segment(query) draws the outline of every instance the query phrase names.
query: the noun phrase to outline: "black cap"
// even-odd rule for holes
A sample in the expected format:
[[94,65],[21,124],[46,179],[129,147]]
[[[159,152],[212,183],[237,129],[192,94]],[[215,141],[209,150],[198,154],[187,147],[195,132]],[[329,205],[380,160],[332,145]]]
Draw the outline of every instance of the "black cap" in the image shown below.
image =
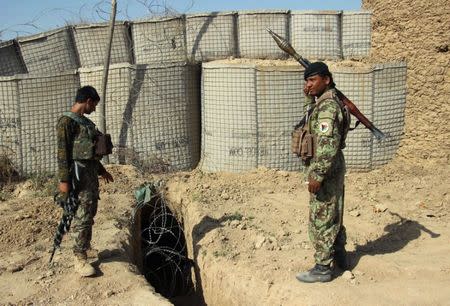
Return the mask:
[[316,75],[327,76],[331,76],[331,74],[326,64],[322,62],[313,62],[315,63],[311,63],[305,70],[304,74],[304,78],[305,80],[309,77]]

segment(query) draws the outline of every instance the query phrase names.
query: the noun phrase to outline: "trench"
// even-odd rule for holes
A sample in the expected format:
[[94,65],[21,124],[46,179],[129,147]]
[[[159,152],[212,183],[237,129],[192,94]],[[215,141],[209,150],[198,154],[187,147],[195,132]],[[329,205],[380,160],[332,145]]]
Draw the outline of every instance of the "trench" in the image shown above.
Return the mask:
[[195,284],[194,261],[188,257],[187,242],[183,228],[183,223],[175,215],[169,207],[165,199],[154,185],[147,185],[145,200],[139,202],[133,215],[133,231],[134,235],[133,248],[133,260],[137,266],[139,271],[156,291],[176,306],[205,305],[201,288],[196,288]]

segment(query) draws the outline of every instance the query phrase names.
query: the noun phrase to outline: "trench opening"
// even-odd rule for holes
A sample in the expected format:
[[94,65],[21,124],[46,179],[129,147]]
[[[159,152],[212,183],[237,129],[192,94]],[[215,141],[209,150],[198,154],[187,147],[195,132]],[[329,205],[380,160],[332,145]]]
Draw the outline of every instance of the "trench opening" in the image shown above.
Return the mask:
[[186,240],[182,224],[168,206],[166,201],[159,191],[158,185],[146,184],[136,192],[137,204],[134,213],[134,231],[135,235],[134,252],[135,261],[141,273],[155,290],[176,306],[195,305],[203,305],[201,295],[195,288],[193,280],[194,270],[193,272],[194,262],[188,256]]

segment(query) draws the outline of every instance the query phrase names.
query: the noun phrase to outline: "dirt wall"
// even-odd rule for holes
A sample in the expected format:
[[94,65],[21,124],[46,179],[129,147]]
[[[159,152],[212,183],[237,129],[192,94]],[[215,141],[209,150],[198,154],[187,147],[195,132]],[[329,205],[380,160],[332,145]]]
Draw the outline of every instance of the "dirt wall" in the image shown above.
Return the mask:
[[405,134],[398,153],[398,157],[417,162],[427,159],[448,163],[450,159],[450,126],[448,122],[450,115],[450,105],[448,101],[450,97],[450,35],[450,4],[448,0],[436,0],[432,1],[422,0],[363,0],[363,8],[373,11],[372,24],[372,42],[371,59],[377,61],[399,59],[406,60],[408,67],[406,112],[405,117]]

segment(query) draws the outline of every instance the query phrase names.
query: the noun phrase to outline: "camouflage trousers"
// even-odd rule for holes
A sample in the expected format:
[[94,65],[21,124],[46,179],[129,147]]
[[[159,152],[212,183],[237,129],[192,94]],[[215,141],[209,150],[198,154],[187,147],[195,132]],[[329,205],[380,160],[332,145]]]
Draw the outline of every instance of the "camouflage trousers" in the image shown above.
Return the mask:
[[83,162],[84,167],[79,165],[78,169],[79,175],[79,180],[76,180],[76,191],[80,202],[75,216],[72,222],[71,235],[73,237],[74,241],[73,249],[74,253],[83,253],[90,248],[90,244],[92,237],[92,229],[94,222],[94,218],[97,212],[99,193],[99,188],[98,175],[96,167],[92,167],[89,162]]
[[346,232],[343,223],[344,197],[344,185],[345,163],[341,150],[337,155],[334,167],[322,182],[320,190],[315,194],[310,194],[309,232],[310,240],[315,250],[314,258],[317,264],[327,265],[331,263],[333,259],[334,251],[345,248],[346,240]]

